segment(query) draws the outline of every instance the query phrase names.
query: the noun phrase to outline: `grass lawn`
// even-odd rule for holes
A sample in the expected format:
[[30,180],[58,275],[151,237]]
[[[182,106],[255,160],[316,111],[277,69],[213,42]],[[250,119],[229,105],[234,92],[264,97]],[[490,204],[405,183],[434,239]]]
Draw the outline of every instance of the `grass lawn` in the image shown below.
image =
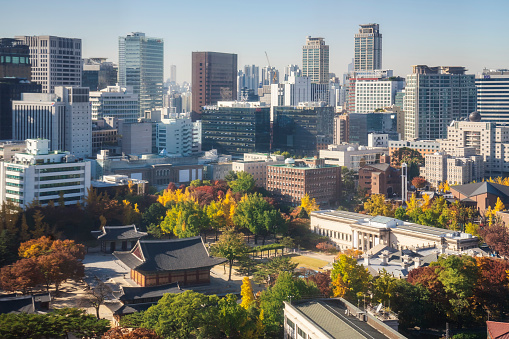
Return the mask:
[[305,256],[294,255],[296,256],[291,256],[291,261],[295,263],[298,263],[298,267],[304,267],[310,269],[312,269],[318,271],[323,271],[321,268],[327,265],[329,263],[326,261]]

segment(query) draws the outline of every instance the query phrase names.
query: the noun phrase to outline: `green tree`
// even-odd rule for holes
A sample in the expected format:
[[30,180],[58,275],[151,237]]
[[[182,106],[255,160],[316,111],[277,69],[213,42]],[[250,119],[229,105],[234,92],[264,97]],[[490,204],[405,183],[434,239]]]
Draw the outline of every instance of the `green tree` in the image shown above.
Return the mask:
[[373,302],[380,303],[387,304],[393,295],[396,283],[396,279],[384,269],[380,273],[377,277],[373,279],[371,290],[373,295]]
[[244,236],[242,233],[236,233],[233,229],[229,229],[224,231],[220,237],[218,242],[213,245],[211,249],[212,254],[222,257],[227,259],[229,263],[229,276],[228,281],[232,280],[231,279],[232,268],[234,261],[244,256],[247,251],[247,247],[245,243]]
[[159,226],[164,233],[172,233],[180,238],[192,237],[197,235],[208,225],[206,214],[199,205],[199,204],[193,201],[183,201],[175,204],[168,209],[166,213],[166,216]]
[[167,209],[166,207],[159,203],[153,203],[143,212],[141,222],[141,228],[147,230],[152,229],[159,226],[164,219]]
[[272,286],[281,272],[288,272],[293,273],[298,264],[291,261],[291,257],[284,257],[275,257],[264,263],[259,264],[255,273],[253,277],[255,281],[265,283]]
[[225,176],[224,180],[229,183],[237,179],[238,178],[237,173],[238,172],[231,171],[230,170],[226,176]]
[[237,178],[234,180],[229,182],[229,185],[234,193],[240,192],[241,193],[248,193],[253,191],[255,185],[255,181],[252,175],[246,172],[242,171],[237,173]]
[[256,323],[255,319],[250,319],[249,315],[247,310],[237,303],[237,299],[233,294],[229,294],[218,301],[218,326],[227,338],[251,338],[256,330]]

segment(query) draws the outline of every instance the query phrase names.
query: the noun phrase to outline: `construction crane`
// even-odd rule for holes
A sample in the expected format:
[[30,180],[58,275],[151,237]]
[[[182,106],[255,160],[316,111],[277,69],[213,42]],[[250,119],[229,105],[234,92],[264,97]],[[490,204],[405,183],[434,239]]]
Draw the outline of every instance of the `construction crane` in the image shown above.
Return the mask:
[[[272,82],[274,85],[277,81],[276,73],[274,69],[272,80],[271,84]],[[271,67],[267,52],[265,50],[265,54],[268,62],[269,72],[272,71],[272,67]]]

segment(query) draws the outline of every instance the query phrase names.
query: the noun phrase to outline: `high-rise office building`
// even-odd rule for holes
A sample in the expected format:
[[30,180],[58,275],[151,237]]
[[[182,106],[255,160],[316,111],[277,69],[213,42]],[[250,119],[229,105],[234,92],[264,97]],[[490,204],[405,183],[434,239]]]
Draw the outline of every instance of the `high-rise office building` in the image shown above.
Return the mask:
[[107,88],[97,91],[90,92],[90,101],[92,105],[92,119],[95,120],[101,119],[105,117],[113,117],[118,119],[122,119],[127,123],[137,122],[139,111],[139,106],[138,95],[133,93],[132,87],[124,88],[120,86],[108,86]]
[[164,59],[164,44],[162,39],[146,37],[145,33],[137,32],[133,32],[124,37],[119,37],[119,61],[118,82],[119,86],[123,87],[132,86],[134,93],[139,95],[140,109],[140,117],[144,117],[144,112],[158,107],[162,107],[163,99]]
[[206,151],[217,148],[218,152],[235,155],[240,155],[244,153],[259,152],[268,152],[270,149],[270,108],[260,104],[260,102],[219,102],[216,106],[204,106],[202,116],[202,149]]
[[355,47],[354,66],[354,70],[373,70],[382,68],[382,34],[380,34],[378,24],[371,23],[364,25],[360,25],[359,33],[355,34]]
[[54,93],[55,86],[81,86],[82,76],[82,44],[81,39],[50,36],[20,36],[15,38],[21,41],[30,48],[30,63],[32,67],[32,81],[42,85],[42,93]]
[[481,115],[482,121],[500,123],[509,123],[509,69],[504,69],[492,70],[484,69],[482,73],[476,77],[477,97],[477,110]]
[[329,46],[325,44],[324,38],[314,38],[307,36],[306,45],[303,46],[303,65],[302,76],[311,78],[311,83],[328,83],[329,79]]
[[447,137],[447,126],[453,121],[457,121],[467,118],[471,112],[476,110],[477,97],[474,75],[465,74],[466,69],[462,67],[451,67],[445,66],[429,67],[425,65],[413,66],[413,74],[407,75],[404,100],[405,124],[405,140],[417,138],[428,140],[441,139]]
[[12,139],[12,100],[21,100],[21,93],[41,93],[41,85],[29,81],[21,78],[0,78],[0,140]]
[[88,87],[92,91],[96,91],[101,90],[109,86],[115,86],[117,82],[118,72],[118,66],[110,62],[106,62],[106,58],[84,58],[83,61],[82,87]]
[[9,38],[0,38],[0,78],[7,77],[25,78],[30,81],[31,77],[30,51],[28,46],[21,41]]
[[170,65],[170,76],[169,80],[171,82],[169,83],[176,84],[177,74],[177,69],[176,65]]
[[192,111],[201,115],[203,105],[216,105],[218,101],[230,101],[237,98],[237,55],[235,54],[212,52],[192,52]]
[[42,138],[49,140],[50,150],[68,151],[73,155],[79,158],[84,158],[90,156],[92,151],[92,133],[91,106],[89,100],[89,89],[81,87],[69,87],[57,86],[54,94],[44,93],[23,93],[20,101],[12,101],[13,119],[13,139],[20,140]]

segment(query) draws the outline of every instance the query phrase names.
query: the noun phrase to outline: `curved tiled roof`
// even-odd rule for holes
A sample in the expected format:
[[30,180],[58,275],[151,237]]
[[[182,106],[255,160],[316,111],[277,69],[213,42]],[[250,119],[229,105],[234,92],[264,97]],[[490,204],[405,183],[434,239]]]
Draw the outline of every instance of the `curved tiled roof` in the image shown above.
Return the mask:
[[98,238],[96,239],[103,241],[126,240],[130,240],[139,239],[147,235],[147,233],[138,231],[135,225],[127,225],[125,226],[103,226],[103,229],[101,233],[98,231],[92,233]]

